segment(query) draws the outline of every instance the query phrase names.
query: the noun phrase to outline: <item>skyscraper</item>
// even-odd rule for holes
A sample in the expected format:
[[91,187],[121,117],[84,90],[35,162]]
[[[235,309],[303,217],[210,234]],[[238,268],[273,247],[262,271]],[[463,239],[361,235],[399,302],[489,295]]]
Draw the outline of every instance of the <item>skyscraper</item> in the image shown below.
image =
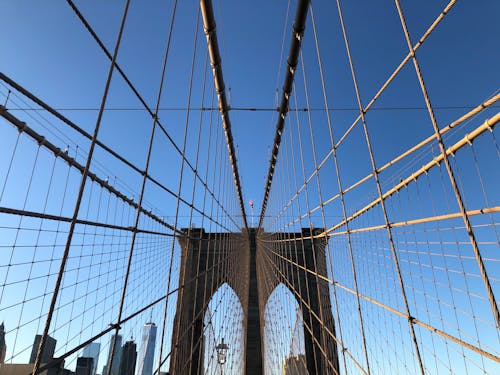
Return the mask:
[[138,361],[138,370],[137,375],[152,375],[154,356],[156,336],[157,327],[154,323],[150,322],[144,325],[143,330],[140,351]]
[[298,354],[297,356],[293,356],[287,357],[284,361],[282,375],[304,375],[308,373],[306,366],[306,358],[304,354]]
[[94,367],[94,359],[91,357],[78,357],[77,360],[76,370],[75,374],[78,375],[91,375]]
[[5,359],[6,354],[6,350],[5,333],[4,323],[2,321],[2,323],[0,326],[0,364],[3,364]]
[[132,340],[126,342],[122,349],[119,374],[122,375],[135,375],[136,360],[137,356],[136,343]]
[[98,360],[100,351],[100,343],[92,342],[85,346],[83,350],[82,357],[89,357],[93,358],[93,364],[92,375],[96,375],[97,369]]
[[[50,362],[53,358],[55,350],[56,344],[56,340],[47,334],[47,336],[44,349],[41,356],[41,363],[46,363]],[[30,358],[30,363],[35,363],[36,358],[40,343],[42,335],[36,334]]]
[[102,375],[119,375],[119,371],[121,352],[122,336],[120,335],[117,336],[116,344],[114,352],[113,361],[110,368],[108,367],[110,358],[111,357],[112,345],[115,335],[113,335],[111,340],[110,342],[110,346],[108,356],[106,363],[106,373],[104,373],[104,370]]

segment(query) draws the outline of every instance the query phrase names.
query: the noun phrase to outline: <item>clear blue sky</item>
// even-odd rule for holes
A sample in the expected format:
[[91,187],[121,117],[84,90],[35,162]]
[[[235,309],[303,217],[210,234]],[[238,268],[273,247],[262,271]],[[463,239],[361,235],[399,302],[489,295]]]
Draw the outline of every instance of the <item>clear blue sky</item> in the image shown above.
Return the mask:
[[[1,22],[2,48],[1,70],[34,92],[56,108],[98,108],[107,69],[106,59],[66,4],[54,1],[40,3],[22,0],[2,2]],[[460,2],[421,50],[419,56],[433,102],[436,106],[469,106],[477,104],[497,88],[498,78],[499,31],[495,21],[499,11],[497,1],[483,0],[475,2]],[[284,15],[287,5],[285,1],[259,2],[215,1],[216,13],[226,86],[231,88],[231,106],[275,108],[275,90],[281,88],[282,76],[278,78]],[[394,4],[366,1],[344,3],[344,11],[362,94],[365,104],[405,55],[407,50]],[[159,1],[133,2],[119,59],[130,78],[152,106],[156,92],[170,7]],[[253,199],[259,212],[268,165],[268,151],[274,135],[275,114],[266,112],[232,112],[231,116],[246,200]],[[329,2],[318,2],[314,7],[332,107],[357,108],[334,5]],[[196,4],[181,3],[177,17],[163,105],[185,107]],[[76,3],[111,50],[114,41],[122,6],[121,2],[86,1]],[[409,64],[403,76],[380,102],[379,106],[423,106],[422,100],[412,68]],[[445,5],[445,1],[403,2],[413,40],[417,39]],[[392,123],[401,121],[401,133],[411,132],[426,115],[425,111],[382,113]],[[108,141],[115,140],[119,150],[131,148],[130,138],[116,136],[116,125],[104,125],[101,139]],[[109,107],[141,107],[130,95],[112,90]],[[73,112],[66,114],[90,130],[95,113]],[[314,53],[311,28],[308,23],[304,48],[307,57]],[[339,128],[343,129],[356,112],[339,112]],[[461,111],[437,111],[439,121],[445,123]],[[311,100],[311,107],[323,107],[319,90]],[[285,56],[288,52],[290,27],[286,28]],[[289,21],[293,18],[295,6],[292,2]],[[170,125],[173,135],[181,125]],[[387,132],[388,137],[398,136],[396,132]],[[314,68],[314,59],[310,57],[310,67]],[[375,150],[383,153],[376,142]],[[132,126],[125,123],[119,127]]]
[[[0,1],[0,70],[88,131],[92,132],[106,78],[109,62],[65,1]],[[440,128],[488,98],[500,85],[500,25],[500,2],[493,0],[460,1],[417,53]],[[232,107],[273,108],[277,106],[276,91],[281,89],[296,2],[291,2],[285,30],[286,0],[256,1],[215,0],[214,5],[224,75]],[[358,77],[362,100],[365,105],[407,54],[407,47],[393,1],[344,1],[343,8],[354,64]],[[413,66],[407,65],[367,116],[377,165],[381,165],[432,133],[428,116]],[[171,1],[132,1],[118,62],[152,108],[155,102],[171,10]],[[357,104],[335,4],[331,1],[315,1],[314,10],[330,107],[336,109],[333,113],[335,136],[342,134],[357,116]],[[260,212],[276,120],[276,111],[230,111],[245,204],[253,198],[256,216]],[[139,166],[144,166],[151,122],[138,101],[115,74],[106,109],[129,109],[105,111],[99,139]],[[198,2],[179,1],[161,107],[186,108]],[[107,47],[113,49],[124,1],[74,1]],[[344,183],[348,186],[371,172],[360,127],[339,153]],[[401,1],[412,39],[415,43],[445,6],[447,1],[407,1]],[[310,16],[303,44],[311,108],[324,108]],[[168,146],[165,152],[154,154],[151,173],[163,176],[166,185],[176,190],[178,179],[165,176],[165,169],[177,176],[180,160]],[[140,179],[98,152],[95,159],[108,167],[100,176],[113,178],[115,172],[127,185],[127,194],[138,196]],[[199,107],[206,47],[201,25],[198,34],[192,107]],[[158,115],[176,143],[181,146],[186,112],[164,110]],[[160,215],[173,219],[174,201],[166,201],[152,191],[146,198]],[[326,125],[315,128],[318,156],[322,157],[331,149]],[[491,187],[499,183],[498,162],[484,166],[485,183]],[[0,128],[0,148],[11,150],[13,133],[2,124]],[[15,186],[11,186],[1,204],[21,207]],[[350,213],[368,200],[364,190],[359,196],[354,192],[348,203]],[[297,72],[299,108],[306,107],[302,72]],[[480,198],[470,194],[467,202],[472,209],[481,206]],[[336,184],[325,186],[325,199],[336,193]],[[324,113],[314,113],[315,124],[325,124]],[[307,145],[306,173],[314,169]],[[198,112],[192,111],[189,126],[197,126]],[[334,224],[340,213],[332,209],[330,225]],[[2,156],[0,172],[4,174],[8,159]],[[63,149],[69,141],[52,139]],[[0,85],[0,100],[3,104],[5,87]],[[72,135],[73,142],[86,144],[82,139]],[[193,161],[194,153],[190,150],[187,157]],[[300,114],[305,126],[307,114]],[[23,338],[23,343],[29,344],[32,338]],[[190,210],[184,208],[181,214],[188,215]],[[0,320],[13,320],[0,314]],[[210,70],[206,78],[211,82],[212,78]]]

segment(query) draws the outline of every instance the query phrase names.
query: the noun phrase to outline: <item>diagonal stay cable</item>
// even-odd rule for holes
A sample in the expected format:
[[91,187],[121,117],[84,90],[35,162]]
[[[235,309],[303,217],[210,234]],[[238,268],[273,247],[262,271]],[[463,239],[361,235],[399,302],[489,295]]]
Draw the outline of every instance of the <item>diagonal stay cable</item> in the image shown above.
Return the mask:
[[[0,105],[0,117],[2,117],[16,127],[20,133],[25,133],[39,144],[45,147],[53,153],[57,157],[61,158],[70,166],[75,168],[83,174],[85,170],[85,166],[77,162],[76,159],[70,156],[66,153],[29,127],[25,122],[23,122],[8,112],[6,108]],[[146,215],[163,226],[179,234],[183,233],[143,207],[139,205],[133,200],[127,197],[108,182],[102,179],[90,170],[87,173],[87,177],[98,184],[123,201],[134,208],[139,209]]]
[[216,26],[212,4],[211,0],[200,0],[200,5],[208,47],[214,78],[214,83],[218,98],[218,106],[222,119],[223,128],[225,133],[229,156],[233,174],[234,182],[237,190],[238,198],[245,228],[248,229],[247,220],[244,205],[238,169],[231,128],[231,124],[229,116],[229,106],[227,101],[221,63],[221,59],[218,44],[216,30]]
[[298,2],[293,29],[293,34],[290,47],[289,54],[287,61],[287,68],[284,84],[282,90],[282,96],[277,123],[269,169],[265,189],[258,228],[262,227],[270,190],[272,183],[274,171],[281,142],[281,136],[284,128],[284,124],[289,108],[289,100],[292,89],[296,67],[300,50],[310,1],[306,0],[301,0]]

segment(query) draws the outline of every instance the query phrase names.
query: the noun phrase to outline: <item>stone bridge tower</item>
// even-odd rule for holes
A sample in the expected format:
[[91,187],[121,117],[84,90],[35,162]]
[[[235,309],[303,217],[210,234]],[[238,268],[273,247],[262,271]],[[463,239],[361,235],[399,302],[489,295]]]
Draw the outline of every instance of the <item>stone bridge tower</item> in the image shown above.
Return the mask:
[[[331,308],[328,283],[320,276],[327,276],[325,249],[326,241],[322,238],[311,240],[311,234],[321,233],[320,229],[303,229],[300,233],[286,234],[287,238],[295,239],[279,249],[266,249],[266,238],[276,238],[276,233],[257,232],[253,229],[239,233],[207,233],[202,229],[186,229],[187,236],[178,238],[182,250],[179,283],[180,287],[172,337],[172,355],[170,367],[170,374],[203,374],[202,364],[203,360],[204,315],[209,302],[219,287],[226,283],[232,288],[238,297],[244,313],[243,325],[246,374],[262,374],[264,362],[263,342],[264,332],[264,310],[267,302],[274,289],[282,282],[295,297],[301,309],[304,323],[305,353],[309,374],[334,374],[332,367],[338,371],[338,356],[335,342],[328,332],[335,335],[335,328]],[[225,250],[229,243],[231,249],[238,249],[238,256],[229,256]],[[199,343],[192,347],[191,343]]]

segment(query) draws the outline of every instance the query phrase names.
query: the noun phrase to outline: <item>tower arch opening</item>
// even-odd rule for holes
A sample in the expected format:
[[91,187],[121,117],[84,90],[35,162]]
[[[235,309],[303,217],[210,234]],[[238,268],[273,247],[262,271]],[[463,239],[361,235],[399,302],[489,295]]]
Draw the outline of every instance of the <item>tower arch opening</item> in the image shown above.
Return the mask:
[[[203,357],[203,374],[220,374],[222,365],[225,373],[244,373],[244,312],[240,300],[235,292],[228,283],[223,283],[212,296],[208,304],[204,314]],[[223,358],[220,358],[217,348],[220,344],[227,345],[227,349]]]
[[274,289],[266,303],[264,311],[264,366],[266,374],[282,374],[288,368],[298,373],[305,373],[307,367],[306,363],[304,337],[304,329],[303,318],[300,306],[292,292],[281,282]]

